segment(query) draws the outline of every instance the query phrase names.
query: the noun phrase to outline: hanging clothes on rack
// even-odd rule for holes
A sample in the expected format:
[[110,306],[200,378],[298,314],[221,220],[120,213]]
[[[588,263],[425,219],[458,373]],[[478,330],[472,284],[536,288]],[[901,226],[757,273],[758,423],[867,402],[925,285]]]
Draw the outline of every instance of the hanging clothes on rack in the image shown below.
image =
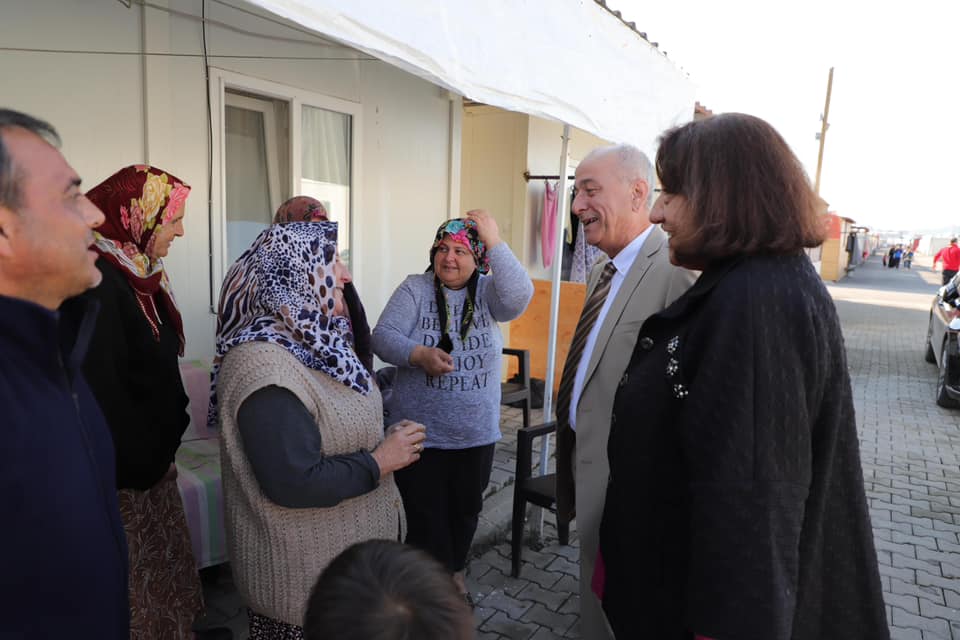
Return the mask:
[[541,241],[542,263],[545,268],[549,268],[552,264],[556,247],[556,226],[558,222],[558,187],[545,180],[544,185],[544,196],[541,220]]
[[584,235],[584,230],[582,225],[578,225],[574,245],[569,280],[572,282],[586,282],[587,277],[592,267],[598,259],[605,256],[604,252],[598,248],[586,243]]

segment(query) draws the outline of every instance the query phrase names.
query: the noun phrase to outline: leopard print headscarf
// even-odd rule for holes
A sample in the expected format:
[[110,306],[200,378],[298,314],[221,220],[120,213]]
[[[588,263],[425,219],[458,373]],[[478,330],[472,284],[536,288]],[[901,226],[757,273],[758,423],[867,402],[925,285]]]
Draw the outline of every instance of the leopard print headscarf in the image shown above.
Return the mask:
[[347,386],[364,395],[370,391],[372,378],[351,347],[350,325],[346,318],[333,315],[335,282],[334,267],[338,224],[331,222],[298,222],[273,225],[263,231],[230,268],[221,290],[216,337],[216,351],[212,372],[212,389],[208,423],[211,427],[217,424],[216,383],[221,361],[230,348],[247,342],[260,341],[274,343],[284,348],[310,369],[322,371]]

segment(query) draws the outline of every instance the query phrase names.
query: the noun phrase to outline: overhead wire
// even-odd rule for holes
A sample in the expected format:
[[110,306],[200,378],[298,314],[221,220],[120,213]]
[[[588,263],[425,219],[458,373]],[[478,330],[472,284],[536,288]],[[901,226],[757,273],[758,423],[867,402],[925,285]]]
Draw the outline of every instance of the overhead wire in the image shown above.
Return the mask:
[[[149,56],[183,58],[211,58],[234,59],[273,60],[352,61],[377,61],[375,57],[354,55],[344,56],[281,56],[238,54],[209,54],[205,41],[202,53],[130,51],[68,49],[59,49],[35,47],[16,47],[0,46],[0,51],[15,52],[84,55]],[[204,5],[201,16],[162,6],[143,0],[118,0],[129,9],[132,4],[156,10],[201,23],[206,38],[206,25],[210,24],[237,33],[263,39],[312,46],[341,46],[329,40],[305,30],[230,4],[221,0],[210,0],[222,5],[292,30],[315,36],[316,40],[312,41],[265,34],[236,27],[227,23],[206,17],[206,9]]]
[[[231,32],[266,40],[315,47],[330,47],[343,48],[343,46],[316,33],[296,25],[237,6],[223,0],[209,0],[220,5],[267,22],[310,36],[311,40],[272,35],[248,30],[207,16],[207,0],[201,0],[201,16],[143,0],[118,0],[129,9],[134,3],[143,11],[147,8],[201,23],[202,53],[162,52],[148,52],[143,45],[139,52],[99,50],[62,49],[15,47],[0,47],[0,51],[79,55],[140,56],[143,61],[148,57],[203,58],[207,120],[208,172],[208,197],[209,271],[210,275],[209,292],[210,311],[216,312],[214,299],[215,285],[213,281],[214,267],[213,182],[213,119],[210,80],[210,58],[229,59],[304,61],[378,61],[375,57],[361,55],[341,56],[292,56],[213,54],[208,51],[207,26],[211,25]],[[143,36],[144,23],[141,23],[141,36]]]
[[301,60],[366,62],[377,61],[377,58],[320,56],[274,56],[239,54],[215,54],[193,53],[163,52],[120,51],[98,50],[63,49],[0,46],[0,51],[11,52],[97,55],[132,56],[139,56],[143,55],[161,57],[196,58],[252,59],[259,60]]
[[290,30],[300,32],[323,41],[334,45],[338,45],[338,43],[333,42],[317,33],[301,27],[298,25],[283,21],[279,19],[266,16],[245,8],[237,6],[223,0],[211,0],[212,2],[232,9],[238,12],[250,15],[261,20],[282,26]]
[[313,36],[316,40],[308,40],[269,35],[240,28],[225,22],[206,17],[205,10],[201,16],[184,11],[174,9],[143,0],[132,0],[132,3],[195,21],[216,26],[228,30],[245,35],[277,41],[315,46],[343,46],[329,40],[318,34],[286,24],[274,19],[259,15],[251,11],[242,9],[233,5],[220,1],[219,4],[238,10],[268,22],[277,24],[289,29]]

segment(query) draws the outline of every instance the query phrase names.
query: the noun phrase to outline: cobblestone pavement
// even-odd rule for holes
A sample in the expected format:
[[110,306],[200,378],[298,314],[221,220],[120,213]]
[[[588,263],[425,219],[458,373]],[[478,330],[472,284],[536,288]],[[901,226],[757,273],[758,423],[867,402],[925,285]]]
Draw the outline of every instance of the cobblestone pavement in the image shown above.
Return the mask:
[[933,401],[937,370],[922,357],[931,300],[941,276],[929,270],[930,258],[921,257],[912,270],[883,268],[877,255],[837,285],[830,285],[843,325],[861,442],[862,459],[888,616],[893,639],[960,640],[960,411],[939,408]]
[[[960,412],[938,408],[934,403],[935,367],[924,362],[922,351],[930,302],[940,277],[929,270],[930,257],[918,259],[912,271],[883,269],[876,255],[838,284],[829,284],[843,325],[858,422],[866,487],[870,504],[888,618],[894,639],[960,639]],[[558,546],[551,516],[547,516],[542,540],[525,545],[520,579],[511,578],[508,535],[519,410],[504,408],[502,423],[505,438],[499,443],[467,579],[475,609],[479,640],[544,640],[552,638],[579,638],[578,541],[574,524],[570,546]],[[204,625],[228,624],[239,640],[247,638],[245,611],[226,573],[205,585],[210,613]],[[540,422],[540,412],[534,412],[533,423]]]
[[545,527],[544,539],[548,543],[536,550],[527,546],[523,552],[523,566],[518,579],[510,577],[510,544],[504,543],[490,549],[471,562],[468,574],[468,587],[477,605],[474,612],[478,627],[478,640],[513,639],[551,640],[557,638],[579,638],[579,543],[575,533],[571,533],[571,544],[567,546],[557,544],[555,530],[549,522]]

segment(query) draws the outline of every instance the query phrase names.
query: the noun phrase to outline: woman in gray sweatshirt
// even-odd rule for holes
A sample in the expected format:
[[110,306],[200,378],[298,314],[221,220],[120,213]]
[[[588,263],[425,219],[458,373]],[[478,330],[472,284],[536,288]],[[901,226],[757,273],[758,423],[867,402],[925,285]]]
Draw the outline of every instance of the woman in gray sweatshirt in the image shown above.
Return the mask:
[[484,210],[472,210],[465,217],[447,221],[440,226],[430,252],[428,272],[408,276],[390,298],[372,334],[373,353],[399,368],[390,397],[384,403],[391,422],[407,419],[425,424],[427,437],[420,460],[395,476],[403,498],[408,522],[407,542],[430,552],[450,570],[464,593],[463,572],[492,468],[495,442],[499,440],[500,386],[503,339],[497,322],[510,321],[523,313],[533,296],[533,285],[527,273],[500,236],[495,220]]

